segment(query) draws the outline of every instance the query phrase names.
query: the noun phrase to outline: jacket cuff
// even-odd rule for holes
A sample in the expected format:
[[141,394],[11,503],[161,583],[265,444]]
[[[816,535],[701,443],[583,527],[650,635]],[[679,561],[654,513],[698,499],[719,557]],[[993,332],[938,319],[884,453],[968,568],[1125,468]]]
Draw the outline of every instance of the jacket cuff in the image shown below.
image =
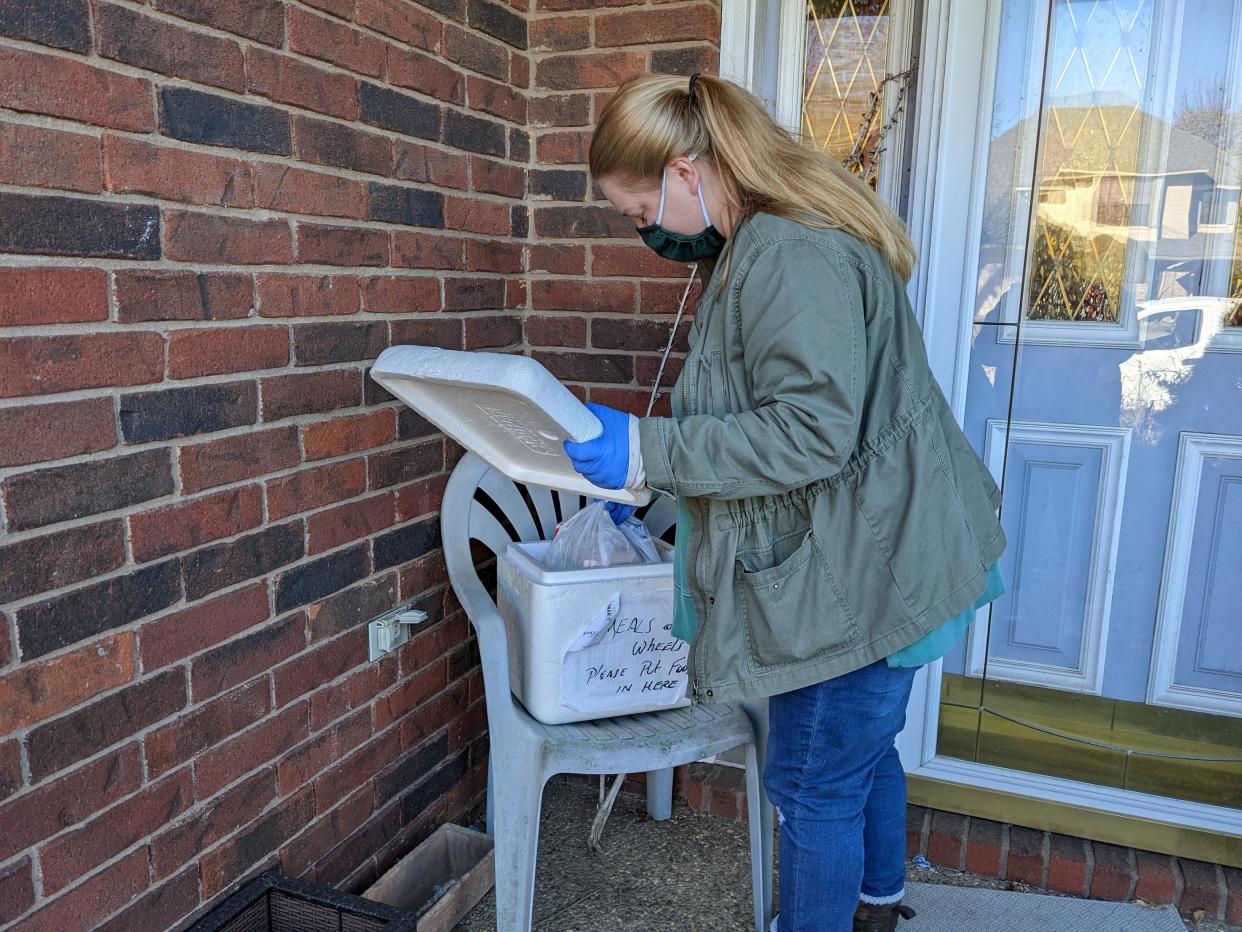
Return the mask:
[[675,485],[667,455],[666,422],[664,418],[644,417],[638,419],[639,446],[642,466],[646,474],[646,483],[651,489],[671,495],[676,495]]

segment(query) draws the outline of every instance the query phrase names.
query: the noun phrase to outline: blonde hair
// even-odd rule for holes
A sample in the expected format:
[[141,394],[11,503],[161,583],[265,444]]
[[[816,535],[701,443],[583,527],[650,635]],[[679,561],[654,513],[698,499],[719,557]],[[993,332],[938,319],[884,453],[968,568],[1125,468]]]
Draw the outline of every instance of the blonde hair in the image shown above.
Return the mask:
[[[726,200],[738,224],[762,211],[823,229],[840,229],[877,248],[903,280],[909,280],[916,253],[902,221],[858,176],[851,174],[829,154],[802,143],[777,123],[757,98],[733,82],[705,74],[695,79],[693,99],[685,76],[643,75],[625,82],[602,108],[590,145],[589,170],[594,179],[613,177],[632,185],[657,184],[665,164],[681,155],[697,154],[710,162],[720,180]],[[705,284],[711,276],[713,261],[702,276]],[[728,259],[721,282],[728,278]]]

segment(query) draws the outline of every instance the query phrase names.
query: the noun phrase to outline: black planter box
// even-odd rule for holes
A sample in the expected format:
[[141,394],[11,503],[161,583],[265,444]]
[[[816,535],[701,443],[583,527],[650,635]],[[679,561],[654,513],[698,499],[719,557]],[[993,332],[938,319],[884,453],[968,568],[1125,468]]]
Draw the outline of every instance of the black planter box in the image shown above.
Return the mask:
[[245,885],[191,927],[187,932],[416,932],[416,918],[412,912],[337,891],[326,886],[284,876],[272,869]]

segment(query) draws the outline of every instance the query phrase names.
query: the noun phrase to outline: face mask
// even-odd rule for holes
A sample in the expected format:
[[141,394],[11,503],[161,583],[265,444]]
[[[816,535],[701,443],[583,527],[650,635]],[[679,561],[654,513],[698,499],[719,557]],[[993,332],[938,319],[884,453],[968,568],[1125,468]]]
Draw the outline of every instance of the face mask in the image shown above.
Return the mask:
[[[661,257],[680,262],[691,262],[714,257],[723,250],[727,239],[713,225],[706,207],[700,182],[697,193],[706,226],[704,230],[695,234],[681,234],[668,230],[660,225],[665,204],[667,169],[662,172],[660,201],[657,216],[653,224],[639,228],[637,232],[646,244]],[[697,156],[691,155],[688,159],[692,160]]]

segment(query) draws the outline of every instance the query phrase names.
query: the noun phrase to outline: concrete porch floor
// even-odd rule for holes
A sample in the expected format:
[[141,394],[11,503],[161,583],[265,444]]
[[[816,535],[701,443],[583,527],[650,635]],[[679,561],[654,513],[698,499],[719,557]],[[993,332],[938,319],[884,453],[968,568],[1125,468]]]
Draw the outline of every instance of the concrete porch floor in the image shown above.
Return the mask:
[[[752,929],[748,849],[745,825],[699,813],[676,800],[671,820],[656,823],[647,819],[644,796],[621,793],[602,837],[603,855],[589,851],[586,840],[598,797],[593,785],[556,778],[545,788],[536,883],[535,928],[541,932],[748,932]],[[1030,895],[1030,887],[945,869],[932,874],[909,864],[908,877],[912,884],[945,885]],[[456,928],[457,932],[492,932],[495,928],[494,895],[490,894]],[[1135,913],[1145,929],[1178,929],[1178,923],[1164,911],[1143,910],[1151,916]],[[1242,932],[1242,927],[1206,920],[1197,924],[1185,919],[1185,928],[1194,932]],[[925,891],[928,907],[944,912],[944,890],[912,887],[912,894]],[[955,927],[928,923],[925,930],[917,920],[898,926],[904,932],[938,932]],[[1053,929],[1044,924],[1002,927],[1034,932]],[[1088,929],[1101,932],[1108,927],[1092,918]],[[1059,921],[1054,932],[1078,932]],[[1087,902],[1102,916],[1106,905]],[[917,906],[915,894],[908,901]],[[1124,923],[1115,927],[1130,931]]]

